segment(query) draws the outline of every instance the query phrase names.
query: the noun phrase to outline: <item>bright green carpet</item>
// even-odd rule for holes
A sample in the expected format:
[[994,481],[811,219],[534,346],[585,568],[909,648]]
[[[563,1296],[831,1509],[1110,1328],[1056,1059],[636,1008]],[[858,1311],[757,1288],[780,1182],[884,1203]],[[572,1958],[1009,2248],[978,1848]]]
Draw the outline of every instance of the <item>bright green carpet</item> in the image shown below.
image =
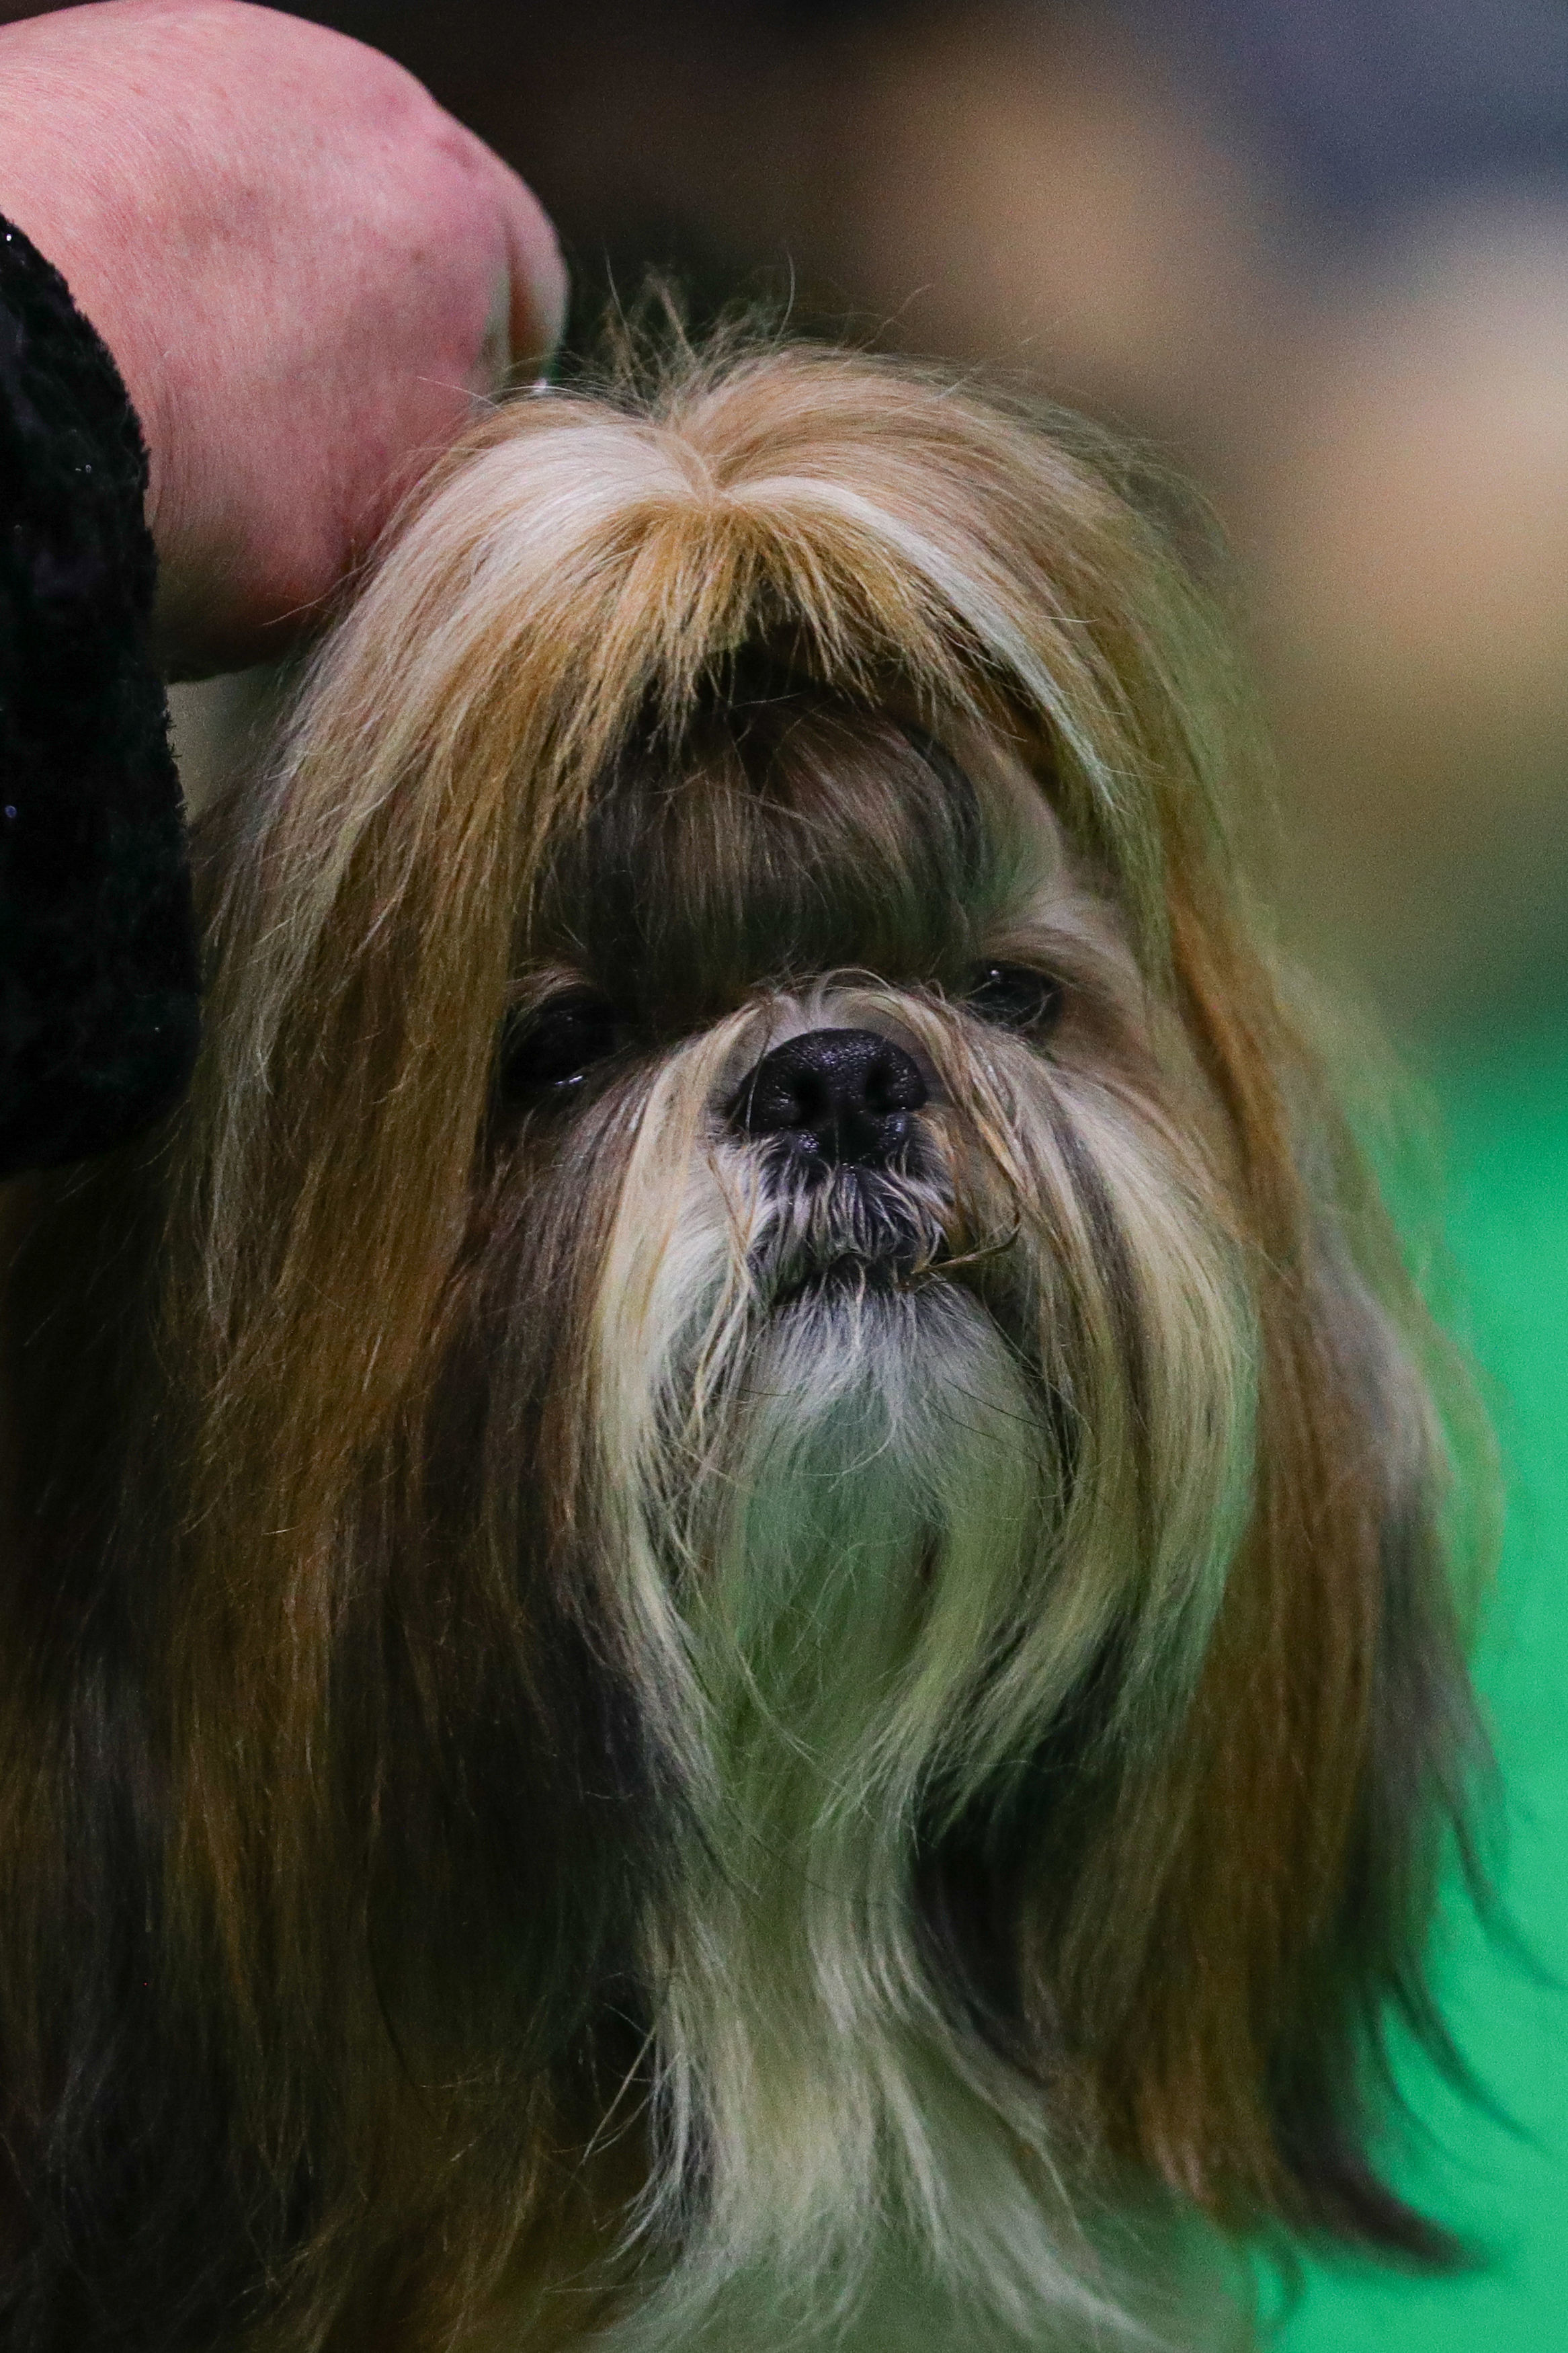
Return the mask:
[[[1506,1847],[1500,1878],[1505,1905],[1540,1961],[1568,1986],[1568,1035],[1485,1058],[1450,1059],[1437,1085],[1448,1141],[1447,1238],[1464,1301],[1461,1312],[1501,1442],[1508,1493],[1503,1559],[1477,1662],[1506,1788]],[[1426,2209],[1476,2237],[1489,2253],[1484,2270],[1438,2284],[1364,2270],[1312,2268],[1304,2301],[1279,2340],[1283,2353],[1568,2353],[1568,1993],[1539,1983],[1489,1942],[1456,1901],[1444,1927],[1439,1972],[1447,2013],[1479,2074],[1528,2137],[1512,2134],[1459,2102],[1419,2065],[1407,2070],[1406,2089],[1430,2139],[1397,2164],[1397,2178]]]

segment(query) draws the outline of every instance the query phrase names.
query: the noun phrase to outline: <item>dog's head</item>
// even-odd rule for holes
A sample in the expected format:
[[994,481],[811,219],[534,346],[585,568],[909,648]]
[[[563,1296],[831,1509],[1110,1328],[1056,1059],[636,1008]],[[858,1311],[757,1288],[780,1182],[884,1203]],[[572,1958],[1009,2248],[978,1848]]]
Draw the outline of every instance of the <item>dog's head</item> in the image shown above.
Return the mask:
[[1312,1056],[1281,1005],[1238,872],[1237,799],[1257,788],[1218,638],[1154,529],[1063,438],[908,371],[787,350],[689,371],[646,405],[555,393],[505,406],[438,470],[317,668],[265,798],[219,831],[212,1036],[194,1109],[174,1144],[169,1293],[157,1326],[178,1532],[162,1620],[181,1932],[224,1952],[254,2038],[281,2004],[322,2034],[362,1978],[452,2096],[518,2093],[628,2013],[652,2137],[644,2223],[685,2236],[707,2286],[752,2263],[847,2295],[871,2216],[889,2212],[1002,2311],[1066,2297],[1060,2180],[1152,2178],[1233,2221],[1271,2217],[1419,2248],[1424,2232],[1367,2166],[1363,2092],[1385,2003],[1415,2003],[1434,1818],[1451,1796],[1462,1689],[1436,1523],[1442,1445],[1408,1300]]

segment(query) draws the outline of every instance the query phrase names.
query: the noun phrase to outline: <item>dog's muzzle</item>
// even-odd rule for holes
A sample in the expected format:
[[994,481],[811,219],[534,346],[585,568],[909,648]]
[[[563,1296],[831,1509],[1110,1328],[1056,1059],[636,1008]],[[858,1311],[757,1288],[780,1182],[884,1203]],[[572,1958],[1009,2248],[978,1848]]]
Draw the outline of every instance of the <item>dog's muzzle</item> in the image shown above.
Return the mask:
[[774,1213],[756,1262],[778,1303],[826,1290],[879,1288],[900,1282],[931,1259],[941,1241],[926,1185],[919,1115],[930,1097],[926,1080],[910,1053],[881,1035],[859,1029],[820,1029],[790,1039],[764,1054],[734,1094],[728,1117],[735,1133],[763,1149]]

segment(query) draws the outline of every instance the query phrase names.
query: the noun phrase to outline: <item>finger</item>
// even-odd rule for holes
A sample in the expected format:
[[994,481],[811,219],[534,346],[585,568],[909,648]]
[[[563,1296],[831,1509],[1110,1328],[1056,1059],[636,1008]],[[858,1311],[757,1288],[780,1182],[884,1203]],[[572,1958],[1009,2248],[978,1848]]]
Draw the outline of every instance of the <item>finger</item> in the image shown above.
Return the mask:
[[539,201],[518,176],[494,158],[507,244],[510,297],[508,332],[510,374],[521,379],[544,368],[560,341],[565,324],[569,290],[568,276],[552,226]]
[[477,363],[469,376],[470,388],[485,400],[495,398],[507,389],[512,375],[511,332],[513,301],[511,268],[504,264],[494,279]]

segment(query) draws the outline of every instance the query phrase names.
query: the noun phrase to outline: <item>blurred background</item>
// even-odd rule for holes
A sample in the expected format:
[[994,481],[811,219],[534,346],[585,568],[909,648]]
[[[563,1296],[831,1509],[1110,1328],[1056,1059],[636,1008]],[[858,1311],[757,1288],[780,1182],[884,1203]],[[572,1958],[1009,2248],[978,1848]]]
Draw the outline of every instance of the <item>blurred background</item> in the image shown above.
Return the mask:
[[[1443,1219],[1456,1275],[1452,1314],[1494,1410],[1509,1485],[1507,1543],[1480,1656],[1507,1791],[1497,1854],[1508,1911],[1557,1980],[1531,1976],[1454,1905],[1441,1958],[1449,2014],[1512,2127],[1457,2103],[1413,2064],[1405,2085],[1418,2121],[1399,2160],[1413,2191],[1474,2232],[1487,2260],[1471,2276],[1436,2286],[1316,2266],[1283,2337],[1290,2353],[1568,2353],[1568,0],[348,0],[302,10],[395,54],[523,173],[553,215],[575,277],[570,341],[582,348],[611,300],[632,301],[651,268],[678,280],[698,322],[742,298],[786,305],[798,327],[949,359],[1088,409],[1173,458],[1213,502],[1235,554],[1228,593],[1263,689],[1279,751],[1285,849],[1278,892],[1289,933],[1381,1015],[1421,1069],[1447,1140]],[[178,728],[196,790],[240,757],[262,698],[247,681],[181,692]]]

